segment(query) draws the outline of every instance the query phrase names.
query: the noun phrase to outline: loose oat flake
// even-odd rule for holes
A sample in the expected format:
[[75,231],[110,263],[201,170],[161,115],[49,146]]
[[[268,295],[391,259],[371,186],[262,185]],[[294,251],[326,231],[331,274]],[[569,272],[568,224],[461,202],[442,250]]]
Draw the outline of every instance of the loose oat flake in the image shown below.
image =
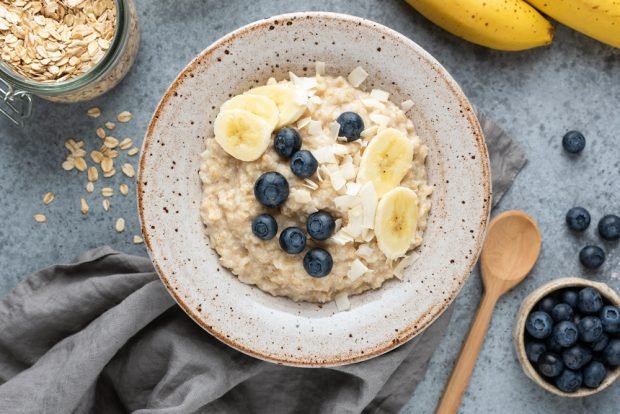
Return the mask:
[[122,150],[126,150],[130,148],[133,144],[133,142],[131,138],[124,138],[119,144],[119,148]]
[[129,191],[128,186],[127,184],[121,184],[119,187],[119,191],[120,191],[122,195],[127,196]]
[[104,157],[101,162],[101,167],[104,172],[109,172],[113,170],[113,160],[110,158]]
[[125,220],[122,218],[118,218],[116,221],[115,226],[115,230],[119,233],[123,232],[125,229]]
[[88,181],[93,182],[97,181],[98,179],[98,171],[96,167],[92,166],[88,168],[87,173]]
[[46,205],[48,205],[54,201],[55,196],[53,192],[47,192],[43,197],[43,203]]
[[122,171],[126,176],[131,178],[135,176],[135,172],[134,168],[131,164],[127,163],[124,163],[122,167]]
[[136,244],[142,244],[143,242],[143,238],[137,235],[134,235],[133,239],[133,243]]
[[104,139],[104,144],[107,148],[112,149],[117,147],[119,143],[118,139],[114,138],[116,137],[109,136]]
[[80,210],[82,214],[86,215],[89,211],[89,207],[85,199],[84,198],[80,198]]
[[105,125],[106,128],[110,130],[114,129],[116,126],[116,124],[112,122],[106,122]]
[[75,168],[82,172],[86,170],[87,169],[87,165],[84,159],[85,158],[79,157],[74,159]]
[[105,187],[101,189],[101,195],[104,197],[112,197],[114,192],[112,187]]
[[102,153],[99,151],[93,150],[95,151],[91,151],[90,156],[93,161],[94,162],[98,164],[101,163],[104,157]]
[[127,111],[122,111],[124,112],[119,113],[117,117],[117,120],[122,123],[124,123],[129,122],[132,118],[133,116],[131,112]]
[[36,222],[39,223],[43,223],[47,221],[47,219],[45,215],[41,214],[35,214],[33,217]]
[[108,199],[104,199],[102,202],[103,208],[106,212],[107,211],[110,209],[110,201]]
[[100,127],[96,129],[96,135],[101,139],[105,139],[106,135],[104,128]]
[[94,183],[90,181],[86,183],[86,190],[88,193],[92,193],[94,190]]
[[[96,118],[100,117],[102,112],[100,108],[96,107],[91,107],[93,108],[89,108],[87,112],[88,116],[92,118]],[[74,61],[74,63],[77,63],[77,61]]]
[[127,153],[129,156],[133,156],[137,154],[139,151],[140,150],[136,147],[134,147],[130,149]]

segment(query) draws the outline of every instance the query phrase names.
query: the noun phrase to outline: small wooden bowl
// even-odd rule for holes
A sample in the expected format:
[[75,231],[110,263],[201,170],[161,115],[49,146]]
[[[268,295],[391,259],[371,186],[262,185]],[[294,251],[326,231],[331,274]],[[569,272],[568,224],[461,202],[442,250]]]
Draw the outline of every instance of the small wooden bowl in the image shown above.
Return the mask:
[[540,287],[525,298],[517,314],[517,318],[513,334],[515,349],[523,370],[527,376],[544,389],[559,396],[568,397],[583,397],[595,394],[605,389],[620,377],[620,366],[610,371],[605,379],[597,389],[581,388],[577,391],[573,393],[565,393],[546,381],[536,370],[527,358],[525,347],[525,329],[526,319],[536,304],[545,296],[555,291],[567,288],[575,287],[579,288],[590,287],[597,289],[601,295],[615,306],[620,306],[620,296],[612,289],[608,285],[580,278],[573,277],[558,279],[553,281]]

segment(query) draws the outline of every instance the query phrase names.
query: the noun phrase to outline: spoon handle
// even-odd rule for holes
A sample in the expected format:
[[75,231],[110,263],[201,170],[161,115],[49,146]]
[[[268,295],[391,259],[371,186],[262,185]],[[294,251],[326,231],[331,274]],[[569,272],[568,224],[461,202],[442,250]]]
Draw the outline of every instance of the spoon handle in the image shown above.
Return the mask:
[[443,396],[436,410],[436,414],[452,414],[457,413],[462,396],[467,388],[471,375],[473,371],[491,321],[493,312],[499,296],[492,293],[485,292],[474,320],[470,328],[470,331],[464,344],[448,383],[445,388]]

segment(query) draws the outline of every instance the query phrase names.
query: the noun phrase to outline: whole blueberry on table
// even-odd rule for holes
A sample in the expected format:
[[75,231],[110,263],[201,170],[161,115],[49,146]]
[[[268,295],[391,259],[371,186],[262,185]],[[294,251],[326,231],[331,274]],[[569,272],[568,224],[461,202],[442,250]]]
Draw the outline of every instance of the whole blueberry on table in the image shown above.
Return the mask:
[[584,316],[580,321],[578,327],[579,338],[582,342],[591,343],[597,341],[603,333],[603,327],[601,321],[598,317],[592,316]]
[[553,307],[551,315],[555,322],[566,321],[572,320],[573,316],[573,308],[569,305],[565,303],[559,303]]
[[569,321],[562,321],[556,325],[553,329],[553,337],[556,342],[561,346],[565,348],[571,347],[577,342],[578,336],[578,331],[577,326],[573,323]]
[[620,333],[620,308],[613,306],[604,306],[599,315],[603,328],[604,332],[610,333],[612,334],[616,333]]
[[591,346],[592,351],[596,352],[600,352],[604,350],[604,349],[607,345],[609,341],[609,336],[605,334],[602,334],[598,339],[590,344]]
[[553,327],[553,321],[551,317],[546,312],[540,311],[535,311],[530,314],[527,319],[526,324],[526,329],[529,334],[533,337],[538,339],[542,339],[548,337],[552,333]]
[[589,213],[585,208],[581,207],[573,207],[567,213],[565,219],[568,226],[571,230],[581,232],[588,228],[591,221],[591,218]]
[[303,251],[306,245],[306,236],[302,229],[295,227],[288,227],[281,232],[279,239],[279,243],[282,249],[286,252],[290,254],[295,254],[299,253]]
[[333,233],[335,229],[335,221],[332,216],[328,212],[322,211],[317,212],[313,213],[308,217],[306,225],[308,233],[313,239],[321,241],[328,239]]
[[572,393],[576,391],[581,387],[583,380],[583,376],[581,372],[568,369],[566,369],[556,378],[555,383],[558,388],[562,391],[568,393]]
[[313,248],[308,251],[304,257],[303,262],[304,268],[309,275],[318,278],[326,276],[331,272],[333,265],[333,261],[329,252],[321,248]]
[[572,130],[568,132],[563,136],[562,143],[564,150],[572,154],[577,154],[581,152],[585,148],[586,140],[583,134],[577,131]]
[[599,247],[594,245],[587,245],[580,251],[579,256],[580,261],[583,266],[589,269],[596,269],[600,267],[604,263],[605,259],[605,254],[603,250]]
[[252,231],[254,235],[263,240],[270,240],[276,235],[277,231],[277,223],[273,216],[269,214],[260,214],[253,220],[252,225]]
[[620,217],[613,215],[606,215],[599,221],[598,226],[598,230],[599,234],[603,239],[612,241],[620,239]]
[[282,205],[287,200],[289,193],[289,185],[285,177],[278,173],[273,171],[262,174],[256,182],[254,188],[254,193],[257,200],[263,205],[270,208],[276,208]]
[[364,124],[363,120],[360,115],[354,112],[343,112],[336,120],[337,123],[341,125],[337,136],[346,137],[347,141],[350,142],[359,139],[361,134],[364,129]]
[[312,176],[316,171],[318,167],[318,163],[316,159],[312,154],[312,153],[306,150],[300,150],[293,154],[290,160],[290,167],[292,171],[297,177],[304,178],[308,178]]
[[583,370],[583,385],[589,388],[598,388],[607,375],[607,370],[604,365],[604,364],[598,361],[591,361]]
[[557,354],[561,354],[564,348],[552,337],[554,336],[549,336],[546,340],[545,344],[547,348],[547,351],[549,351]]
[[567,368],[574,370],[578,370],[588,363],[592,360],[592,351],[589,349],[580,345],[576,345],[572,347],[565,350],[562,354],[562,358],[564,363]]
[[549,352],[545,352],[539,357],[537,365],[538,371],[543,375],[550,378],[557,377],[564,369],[564,365],[562,361],[560,356],[554,353]]
[[544,312],[550,315],[555,305],[558,303],[557,300],[550,296],[547,296],[540,300],[537,306],[539,310]]
[[274,148],[276,152],[284,159],[290,159],[294,153],[300,150],[302,142],[301,137],[296,129],[292,128],[281,128],[276,134],[274,141]]
[[528,360],[534,363],[538,362],[539,358],[543,353],[547,351],[547,348],[545,344],[540,342],[536,342],[528,342],[525,347],[526,353]]
[[614,339],[610,340],[608,344],[603,351],[603,357],[605,362],[608,366],[615,367],[620,365],[620,339]]
[[603,300],[599,292],[593,288],[588,287],[581,289],[578,293],[578,301],[577,303],[579,311],[586,314],[595,314],[599,313],[603,306]]
[[577,303],[578,297],[577,292],[573,290],[566,290],[562,292],[561,297],[561,302],[565,303],[569,305],[574,309],[577,307]]

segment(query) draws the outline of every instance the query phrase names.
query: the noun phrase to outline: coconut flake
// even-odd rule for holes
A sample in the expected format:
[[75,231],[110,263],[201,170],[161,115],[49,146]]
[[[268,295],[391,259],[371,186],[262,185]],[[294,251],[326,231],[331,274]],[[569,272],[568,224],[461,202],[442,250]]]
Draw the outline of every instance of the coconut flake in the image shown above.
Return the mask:
[[329,170],[328,168],[328,174],[329,174],[332,185],[333,188],[338,191],[346,185],[346,180],[343,175],[341,171],[338,169],[333,169]]
[[297,190],[293,190],[291,196],[293,200],[301,204],[311,203],[312,199],[312,198],[309,191],[302,189],[295,189]]
[[342,293],[337,294],[334,299],[335,299],[336,306],[339,312],[340,311],[348,311],[350,308],[350,302],[346,293],[342,292]]
[[[337,140],[340,129],[340,125],[339,123],[334,121],[335,122],[331,122],[328,127],[329,129],[329,137]],[[345,137],[344,137],[345,139],[347,138]]]
[[352,86],[354,87],[358,87],[365,81],[368,76],[368,74],[362,67],[358,66],[348,75],[347,79]]
[[378,198],[372,182],[366,182],[362,187],[359,192],[359,196],[361,200],[361,204],[363,211],[363,219],[362,224],[364,228],[368,228],[370,229],[374,228],[374,222],[376,209],[378,201]]
[[298,83],[300,78],[295,75],[294,73],[289,71],[289,75],[290,81],[292,81],[296,86]]
[[402,102],[401,105],[402,110],[406,112],[414,106],[414,102],[411,100],[406,100]]
[[303,180],[305,181],[304,182],[303,185],[306,187],[312,189],[310,190],[315,190],[319,188],[319,185],[313,181],[307,178]]
[[339,231],[330,238],[333,242],[339,245],[345,245],[345,244],[353,242],[353,238],[349,235],[346,233],[344,229],[342,229]]
[[365,138],[369,138],[375,136],[377,132],[378,128],[378,127],[373,125],[373,126],[367,128],[362,131],[361,136],[361,137]]
[[337,156],[344,156],[348,154],[351,147],[349,146],[344,145],[340,144],[334,144],[333,143],[332,148],[333,153]]
[[312,103],[317,105],[321,105],[323,101],[321,97],[314,95],[308,100]]
[[363,264],[359,259],[355,259],[351,266],[347,275],[352,281],[354,281],[369,271],[370,269]]
[[335,220],[335,227],[334,232],[336,233],[341,229],[342,225],[342,220],[343,219],[339,218]]
[[300,129],[304,128],[306,126],[310,123],[311,119],[311,117],[307,117],[300,119],[297,123],[297,128]]
[[311,120],[308,125],[307,132],[312,136],[317,136],[321,134],[322,132],[322,123],[319,121],[315,120]]
[[387,92],[383,90],[379,89],[373,89],[370,94],[370,96],[382,102],[387,102],[389,98],[390,94]]
[[345,231],[354,238],[360,236],[362,232],[363,228],[362,223],[363,225],[363,212],[362,207],[359,205],[354,207],[349,211],[348,216],[348,222],[346,228],[345,226]]
[[372,248],[367,244],[360,244],[356,252],[357,255],[363,257],[367,257],[372,256],[374,252]]
[[334,198],[334,203],[337,208],[341,210],[348,209],[360,204],[360,198],[353,195],[343,195]]
[[370,229],[366,229],[366,227],[362,232],[362,240],[367,243],[371,241],[375,236],[374,231]]
[[316,76],[321,76],[325,75],[325,69],[326,65],[325,62],[317,61],[315,63]]
[[376,124],[380,126],[385,126],[389,123],[390,119],[389,117],[376,113],[371,113],[369,116],[370,120]]
[[341,170],[343,175],[346,180],[351,180],[355,178],[356,176],[356,171],[355,166],[351,157],[347,155],[344,159],[342,164],[340,167]]
[[393,270],[392,274],[397,278],[400,280],[404,280],[404,273],[407,267],[408,267],[412,264],[417,260],[417,255],[413,254],[409,256],[405,256]]
[[317,80],[313,77],[301,77],[303,78],[298,78],[295,84],[303,89],[308,90],[310,90],[317,87]]
[[346,194],[352,196],[354,196],[358,194],[362,186],[360,183],[352,182],[348,182],[346,185]]
[[373,98],[363,98],[365,99],[361,99],[362,104],[366,107],[370,109],[376,109],[383,110],[387,107],[386,106],[378,100]]
[[266,84],[269,85],[273,85],[277,83],[276,79],[274,77],[270,77],[267,82]]
[[334,154],[332,146],[326,146],[313,151],[312,152],[313,155],[319,163],[324,164],[329,163],[334,164],[338,162]]

